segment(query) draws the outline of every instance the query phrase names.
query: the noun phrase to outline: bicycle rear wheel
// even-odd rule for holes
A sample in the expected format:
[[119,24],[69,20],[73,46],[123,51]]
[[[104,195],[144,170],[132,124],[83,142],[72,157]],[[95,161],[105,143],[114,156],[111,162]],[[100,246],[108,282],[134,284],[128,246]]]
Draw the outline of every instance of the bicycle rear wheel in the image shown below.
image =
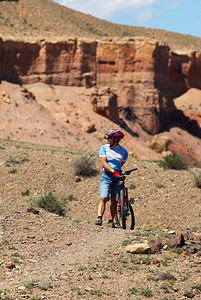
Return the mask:
[[121,213],[121,207],[117,212],[115,216],[115,223],[119,228],[126,229],[134,230],[135,224],[135,217],[133,209],[130,203],[129,204],[129,210],[126,211],[125,216],[124,223],[123,221]]

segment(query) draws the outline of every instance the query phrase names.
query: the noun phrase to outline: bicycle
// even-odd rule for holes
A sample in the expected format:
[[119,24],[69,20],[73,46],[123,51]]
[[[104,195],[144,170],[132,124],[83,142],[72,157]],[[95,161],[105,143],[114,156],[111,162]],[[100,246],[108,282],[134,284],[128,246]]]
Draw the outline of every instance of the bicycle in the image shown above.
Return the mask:
[[[118,177],[119,183],[118,183],[120,187],[119,200],[117,206],[117,212],[115,216],[115,225],[116,225],[120,228],[125,229],[129,227],[131,227],[128,229],[133,230],[134,230],[135,224],[135,217],[133,209],[131,204],[133,204],[135,200],[133,198],[129,199],[128,198],[128,189],[125,185],[125,182],[126,176],[132,174],[130,173],[137,170],[137,168],[135,168],[130,170],[126,171]],[[128,223],[129,221],[129,226],[128,225],[127,227]]]

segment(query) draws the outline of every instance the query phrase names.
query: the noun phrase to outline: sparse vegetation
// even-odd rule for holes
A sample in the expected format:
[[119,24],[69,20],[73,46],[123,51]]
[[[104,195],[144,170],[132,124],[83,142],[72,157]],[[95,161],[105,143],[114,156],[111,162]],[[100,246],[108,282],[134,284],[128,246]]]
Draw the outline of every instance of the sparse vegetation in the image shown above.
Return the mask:
[[13,168],[13,169],[7,172],[10,174],[16,174],[17,172],[17,168]]
[[96,295],[100,297],[102,296],[102,294],[101,290],[91,289],[90,291],[91,295]]
[[162,161],[161,159],[159,162],[159,166],[163,167],[165,169],[184,170],[186,170],[188,169],[188,165],[184,159],[179,155],[177,153],[173,153],[164,157]]
[[133,183],[132,182],[129,186],[129,189],[136,189],[136,185]]
[[30,193],[29,189],[26,190],[21,192],[21,195],[24,196],[28,196]]
[[26,157],[22,157],[16,158],[10,157],[7,161],[6,159],[5,165],[10,167],[12,164],[12,166],[21,164],[25,162],[29,162],[29,159]]
[[82,155],[73,161],[73,166],[75,175],[90,176],[95,175],[97,174],[97,170],[95,168],[95,160],[91,157],[86,155]]
[[50,192],[46,195],[41,197],[36,201],[36,205],[50,212],[55,213],[61,216],[65,216],[66,211],[65,206],[66,200],[59,201],[55,195],[54,196],[52,192]]
[[199,187],[197,188],[201,189],[201,172],[197,175],[193,173],[194,179],[194,180],[196,187]]
[[78,199],[72,194],[70,194],[67,198],[67,200],[72,201],[77,201]]
[[79,287],[73,286],[71,287],[71,291],[76,291],[78,295],[81,295],[82,294]]
[[[190,172],[170,170],[165,171],[153,162],[137,160],[139,169],[138,176],[129,178],[128,184],[135,182],[137,187],[129,192],[129,197],[136,197],[136,202],[133,206],[138,209],[137,228],[134,232],[106,229],[107,218],[104,222],[102,228],[95,228],[93,223],[98,203],[99,177],[85,177],[79,182],[75,182],[71,162],[78,157],[78,153],[67,153],[65,148],[53,151],[51,147],[46,150],[41,151],[41,146],[31,146],[26,155],[31,157],[32,164],[16,165],[19,170],[14,176],[8,175],[8,168],[4,163],[9,156],[16,158],[23,157],[23,147],[13,147],[14,143],[10,144],[0,151],[1,158],[2,186],[2,214],[0,230],[0,244],[2,285],[10,287],[10,292],[2,288],[1,299],[8,297],[18,299],[26,298],[37,300],[44,298],[50,299],[55,294],[61,298],[72,299],[82,298],[91,299],[111,298],[157,299],[170,300],[182,298],[185,290],[199,297],[200,293],[200,286],[197,282],[197,276],[200,266],[197,254],[179,255],[188,250],[188,245],[199,250],[199,242],[190,239],[195,238],[197,240],[200,233],[198,221],[196,217],[199,212],[199,191],[192,183],[193,176]],[[58,218],[55,214],[44,213],[40,208],[40,215],[28,210],[30,202],[49,195],[49,190],[53,198],[66,200],[64,207],[68,207],[65,218]],[[135,254],[126,252],[125,249],[128,244],[142,243],[150,240],[159,241],[165,247],[161,247],[161,254]],[[167,241],[174,233],[178,233],[178,223],[180,228],[189,228],[188,232],[189,236],[184,238],[187,246],[171,248]],[[26,283],[24,283],[21,270],[29,270]],[[119,284],[119,277],[125,278],[123,289]],[[31,201],[29,197],[22,197],[30,187]],[[160,273],[167,273],[167,279],[163,280]],[[178,207],[182,206],[182,210],[175,211],[175,202]],[[195,174],[199,174],[201,169],[194,167]],[[15,275],[15,281],[10,280],[7,273],[11,276]],[[176,220],[176,214],[182,212],[181,216]],[[7,262],[11,264],[9,270],[6,266]],[[39,280],[34,281],[32,275]],[[48,210],[43,202],[43,208]],[[163,226],[168,222],[168,228]],[[137,163],[131,159],[130,163]],[[92,158],[98,161],[98,157]]]
[[165,188],[165,186],[163,184],[156,182],[155,185],[157,188]]
[[153,297],[154,295],[152,290],[150,289],[146,289],[141,291],[140,290],[140,294],[145,296],[148,297]]
[[39,284],[38,288],[39,286],[39,289],[46,291],[53,288],[53,287],[49,282],[46,282]]
[[[200,38],[182,34],[137,26],[128,26],[111,23],[70,9],[66,7],[62,7],[52,1],[50,2],[41,1],[40,5],[36,6],[34,1],[22,1],[22,6],[18,6],[18,1],[13,1],[3,1],[1,5],[2,18],[1,23],[2,33],[7,34],[9,36],[13,34],[13,28],[15,28],[15,36],[21,38],[25,36],[29,36],[34,38],[39,35],[47,39],[49,37],[56,37],[60,36],[63,37],[72,36],[89,38],[114,37],[128,37],[132,38],[137,36],[156,40],[167,44],[176,49],[189,48],[200,51],[201,40]],[[46,11],[45,18],[41,13],[42,11]],[[15,4],[15,9],[11,9],[11,5]],[[26,11],[26,14],[21,15],[21,11]],[[41,17],[37,18],[36,19],[36,15]],[[51,22],[50,20],[55,20]]]
[[129,287],[129,291],[130,293],[135,295],[136,293],[137,295],[138,289],[134,287],[130,288]]

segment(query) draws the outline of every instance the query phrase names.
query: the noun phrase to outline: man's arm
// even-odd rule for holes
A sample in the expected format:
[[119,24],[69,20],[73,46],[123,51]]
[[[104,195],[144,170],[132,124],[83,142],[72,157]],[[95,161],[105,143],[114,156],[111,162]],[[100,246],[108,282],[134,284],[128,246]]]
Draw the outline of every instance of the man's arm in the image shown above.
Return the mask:
[[108,171],[112,173],[115,171],[107,162],[107,158],[105,157],[100,157],[100,161],[102,166],[103,167]]

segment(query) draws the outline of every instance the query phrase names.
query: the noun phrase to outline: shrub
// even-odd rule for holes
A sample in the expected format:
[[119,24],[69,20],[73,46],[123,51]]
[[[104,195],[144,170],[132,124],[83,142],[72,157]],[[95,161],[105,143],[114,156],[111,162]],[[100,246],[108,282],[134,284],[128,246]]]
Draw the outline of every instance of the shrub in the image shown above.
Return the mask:
[[145,296],[146,297],[153,297],[153,293],[152,290],[148,289],[140,291],[140,294]]
[[59,215],[64,216],[66,211],[65,206],[66,200],[60,201],[57,199],[58,198],[51,193],[53,192],[49,192],[48,195],[43,196],[39,198],[36,202],[36,206],[37,205],[42,208],[50,212],[55,213]]
[[67,198],[67,200],[72,201],[77,201],[78,199],[72,194],[70,194]]
[[197,175],[193,174],[194,178],[195,185],[199,188],[201,188],[201,172]]
[[27,190],[21,192],[21,195],[23,196],[27,196],[31,193],[30,192],[27,188]]
[[15,168],[9,171],[7,172],[10,174],[16,174],[17,172],[17,168]]
[[6,166],[11,166],[11,165],[13,166],[21,164],[25,162],[29,162],[29,159],[25,157],[14,158],[10,157],[9,158],[9,159],[5,161],[7,162],[5,162]]
[[86,155],[82,155],[73,162],[73,166],[75,175],[90,176],[95,175],[97,172],[97,170],[95,170],[95,160],[91,157]]
[[188,169],[188,165],[186,161],[180,156],[176,153],[172,153],[164,157],[162,161],[161,159],[159,162],[159,166],[163,167],[165,169],[184,170],[186,170]]

